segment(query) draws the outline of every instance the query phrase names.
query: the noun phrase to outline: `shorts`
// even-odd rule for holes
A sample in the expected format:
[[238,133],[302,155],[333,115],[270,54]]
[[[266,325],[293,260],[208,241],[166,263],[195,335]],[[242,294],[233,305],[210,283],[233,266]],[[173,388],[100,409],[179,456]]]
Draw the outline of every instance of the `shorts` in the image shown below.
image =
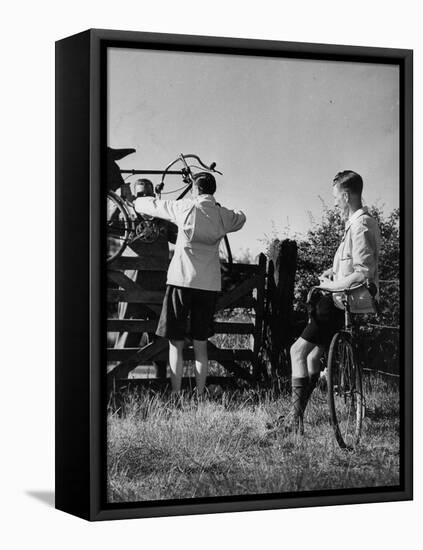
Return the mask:
[[214,335],[213,320],[216,304],[218,292],[191,288],[179,287],[168,285],[166,290],[161,313],[156,333],[159,336],[174,340],[184,340],[187,336],[197,340],[206,340]]
[[344,321],[344,311],[336,307],[331,296],[323,296],[316,304],[308,324],[301,335],[303,339],[313,344],[327,348],[330,344],[332,338],[335,333],[342,328]]

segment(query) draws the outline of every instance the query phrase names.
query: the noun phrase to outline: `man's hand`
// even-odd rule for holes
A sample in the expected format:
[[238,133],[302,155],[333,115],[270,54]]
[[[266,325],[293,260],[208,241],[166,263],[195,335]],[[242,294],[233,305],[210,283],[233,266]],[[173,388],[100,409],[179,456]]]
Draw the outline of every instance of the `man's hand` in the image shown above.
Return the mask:
[[319,279],[320,284],[319,284],[317,288],[319,288],[323,290],[327,290],[330,291],[334,290],[334,282],[330,279],[326,277],[320,276]]
[[333,280],[333,272],[332,268],[330,268],[326,270],[318,277],[320,283],[318,287],[327,290],[331,290],[331,284]]
[[320,279],[318,280],[327,279],[331,281],[333,280],[333,270],[334,269],[330,268],[326,270],[318,277]]
[[319,277],[320,283],[319,288],[330,291],[334,292],[341,291],[355,285],[358,285],[364,282],[365,279],[363,273],[356,271],[344,278],[333,281],[327,278]]

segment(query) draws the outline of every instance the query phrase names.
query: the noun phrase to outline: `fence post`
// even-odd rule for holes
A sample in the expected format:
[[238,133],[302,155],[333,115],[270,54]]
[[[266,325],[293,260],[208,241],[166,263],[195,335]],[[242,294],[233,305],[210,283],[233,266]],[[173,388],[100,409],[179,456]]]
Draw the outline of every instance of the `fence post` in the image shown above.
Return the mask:
[[297,260],[297,245],[296,241],[288,239],[281,241],[277,239],[272,242],[269,251],[268,277],[266,306],[267,326],[266,345],[269,358],[271,363],[272,377],[277,378],[283,375],[288,376],[290,372],[289,348],[292,340],[292,326],[294,291]]
[[256,382],[260,380],[266,380],[267,376],[267,370],[262,359],[263,331],[265,307],[266,268],[267,260],[265,255],[262,252],[259,257],[259,261],[257,271],[258,279],[255,312],[254,346],[253,353],[254,351],[253,373],[254,379]]

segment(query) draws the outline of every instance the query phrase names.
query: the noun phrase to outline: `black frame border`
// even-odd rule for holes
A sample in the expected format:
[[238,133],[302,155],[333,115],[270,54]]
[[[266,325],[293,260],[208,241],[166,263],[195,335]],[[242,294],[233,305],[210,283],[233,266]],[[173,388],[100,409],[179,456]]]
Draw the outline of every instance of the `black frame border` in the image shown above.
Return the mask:
[[[413,50],[318,44],[92,29],[56,42],[56,281],[56,394],[56,507],[89,520],[100,520],[335,505],[408,500],[412,499],[413,468],[412,371],[413,320],[412,315],[412,281],[413,127]],[[401,318],[401,331],[403,375],[401,381],[401,482],[399,487],[388,487],[281,494],[248,495],[235,497],[110,504],[106,503],[106,379],[102,368],[105,351],[105,277],[102,230],[105,213],[102,207],[100,182],[104,173],[104,156],[107,133],[107,65],[106,54],[109,47],[145,49],[355,62],[394,64],[400,68],[400,152]],[[87,199],[84,206],[68,207],[69,199],[78,192]],[[78,396],[79,413],[75,415],[74,395]],[[79,261],[76,270],[73,264],[77,257]],[[64,320],[65,309],[70,312]],[[78,331],[73,327],[78,320]]]

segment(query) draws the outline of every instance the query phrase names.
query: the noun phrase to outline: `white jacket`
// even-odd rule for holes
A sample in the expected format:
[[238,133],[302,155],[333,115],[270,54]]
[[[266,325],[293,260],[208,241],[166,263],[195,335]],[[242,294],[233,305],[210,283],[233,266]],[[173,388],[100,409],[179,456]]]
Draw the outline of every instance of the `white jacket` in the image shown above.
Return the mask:
[[151,197],[143,197],[136,199],[134,204],[137,212],[173,222],[178,226],[178,235],[175,247],[175,252],[168,269],[167,284],[176,286],[215,291],[221,291],[221,277],[219,255],[219,245],[222,238],[228,233],[237,231],[243,227],[246,217],[243,212],[230,210],[226,208],[218,206],[212,195],[199,195],[199,197],[179,200],[161,200]]
[[[368,212],[367,207],[363,207],[355,212],[346,222],[344,235],[335,255],[333,265],[334,280],[342,279],[355,272],[360,272],[379,289],[378,264],[381,238],[377,221]],[[361,288],[351,294],[351,311],[355,313],[367,313],[374,312],[373,302],[367,289]],[[333,297],[336,306],[343,310],[342,299],[342,293],[334,293]],[[378,292],[375,298],[378,299]]]

